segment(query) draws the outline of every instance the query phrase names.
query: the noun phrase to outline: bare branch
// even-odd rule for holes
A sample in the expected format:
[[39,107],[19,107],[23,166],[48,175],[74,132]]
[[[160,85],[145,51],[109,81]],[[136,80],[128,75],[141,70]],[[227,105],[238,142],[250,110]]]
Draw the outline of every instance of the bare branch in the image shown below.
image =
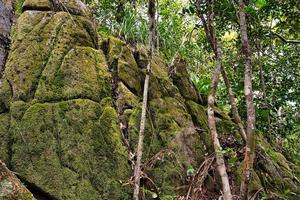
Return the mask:
[[279,34],[272,31],[270,32],[277,37],[282,41],[285,43],[298,44],[300,44],[300,40],[287,39],[282,36]]

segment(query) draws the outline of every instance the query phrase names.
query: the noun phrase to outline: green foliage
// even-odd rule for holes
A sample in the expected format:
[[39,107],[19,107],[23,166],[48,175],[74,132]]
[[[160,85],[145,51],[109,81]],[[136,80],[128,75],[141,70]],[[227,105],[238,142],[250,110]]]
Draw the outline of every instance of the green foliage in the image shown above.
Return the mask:
[[192,177],[195,176],[196,170],[192,167],[194,166],[189,165],[189,166],[186,172],[188,177]]
[[210,77],[207,76],[200,79],[199,76],[194,75],[196,74],[192,74],[192,79],[199,92],[204,94],[208,94],[208,93],[210,89],[211,81]]
[[288,134],[288,135],[284,140],[284,149],[287,156],[294,162],[299,165],[300,163],[300,153],[299,155],[300,147],[299,139],[300,137],[300,130],[299,127],[296,131],[296,132]]
[[255,4],[257,8],[262,8],[266,6],[267,5],[267,1],[265,0],[256,0]]
[[22,6],[25,0],[19,0],[15,1],[15,6],[14,4],[15,10],[15,14],[19,16],[20,14],[21,16],[22,10]]

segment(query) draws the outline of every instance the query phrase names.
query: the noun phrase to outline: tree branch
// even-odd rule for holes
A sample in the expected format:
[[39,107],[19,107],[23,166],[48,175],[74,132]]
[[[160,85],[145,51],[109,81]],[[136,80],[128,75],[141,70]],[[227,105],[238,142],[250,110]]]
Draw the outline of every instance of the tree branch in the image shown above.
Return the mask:
[[275,35],[277,37],[282,41],[285,43],[298,44],[300,44],[300,40],[287,39],[282,36],[279,34],[272,31],[271,30],[271,34]]

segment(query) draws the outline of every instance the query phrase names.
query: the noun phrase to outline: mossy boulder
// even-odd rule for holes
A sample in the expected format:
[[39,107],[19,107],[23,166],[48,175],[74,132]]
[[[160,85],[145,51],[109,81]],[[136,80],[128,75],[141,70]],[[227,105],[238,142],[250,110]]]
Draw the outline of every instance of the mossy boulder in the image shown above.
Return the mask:
[[92,199],[105,198],[120,199],[123,195],[121,183],[126,182],[129,175],[129,171],[126,160],[127,156],[126,149],[122,146],[120,130],[117,121],[116,113],[113,108],[109,107],[101,108],[100,104],[89,100],[84,99],[80,100],[74,100],[64,101],[57,103],[37,103],[29,107],[20,121],[15,121],[11,128],[11,132],[14,142],[12,149],[12,164],[15,170],[30,183],[35,183],[44,191],[59,199]]
[[0,157],[3,162],[8,163],[9,161],[9,150],[8,148],[10,144],[10,137],[8,133],[8,131],[10,127],[10,115],[7,113],[3,114],[0,114],[0,139],[1,137],[0,144]]
[[[146,67],[148,60],[146,47],[139,45],[133,47],[114,37],[100,38],[102,42],[98,46],[98,37],[88,16],[85,5],[76,0],[63,0],[49,9],[44,9],[42,5],[48,1],[28,1],[24,3],[26,10],[19,18],[12,32],[12,45],[3,76],[0,81],[0,159],[4,160],[29,185],[55,199],[132,199],[132,190],[130,184],[139,131],[143,88]],[[208,159],[213,150],[208,129],[206,101],[197,91],[190,80],[184,62],[176,63],[176,71],[170,70],[156,51],[152,61],[143,158],[142,190],[149,199],[156,196],[162,199],[173,199],[186,194],[192,179],[200,165]],[[259,137],[258,142],[262,149],[258,155],[254,167],[255,171],[249,192],[256,193],[262,186],[267,193],[284,194],[292,199],[299,194],[299,186],[294,171],[297,167],[288,162],[283,155],[272,149],[267,142]],[[237,127],[225,112],[216,107],[215,114],[222,147],[226,151],[231,148],[242,149],[242,141],[239,136]],[[219,197],[220,180],[214,169],[214,164],[210,164],[204,183],[205,189],[215,187],[214,192]],[[232,186],[238,188],[241,168],[241,160],[230,163],[231,155],[225,155],[229,173],[232,178]]]
[[198,103],[203,104],[204,104],[205,101],[203,100],[201,96],[196,89],[189,77],[188,71],[187,70],[186,65],[183,60],[177,60],[173,67],[172,71],[170,72],[174,83],[178,88],[181,94],[184,98],[188,100],[192,100]]
[[[13,40],[11,50],[0,86],[0,135],[1,139],[0,158],[9,164],[14,171],[31,186],[56,199],[129,199],[130,192],[128,186],[123,186],[130,179],[130,170],[127,160],[127,150],[122,142],[122,136],[118,120],[118,116],[111,99],[112,95],[111,80],[105,57],[101,50],[97,50],[97,37],[91,22],[81,14],[71,15],[73,13],[46,11],[38,6],[30,5],[20,17],[13,31]],[[68,4],[73,1],[69,1],[65,6],[70,9],[74,6],[80,10],[82,9],[75,4]]]
[[[186,190],[186,171],[191,164],[196,168],[203,158],[205,153],[204,145],[201,141],[198,133],[195,128],[190,114],[186,106],[185,101],[178,89],[169,78],[168,73],[168,68],[159,55],[155,54],[152,61],[152,71],[150,79],[149,98],[145,135],[145,146],[143,155],[143,159],[145,163],[144,171],[150,179],[155,180],[155,185],[148,179],[143,179],[143,184],[147,194],[157,193],[162,199],[175,196]],[[142,45],[135,48],[130,48],[121,40],[114,38],[110,38],[106,41],[107,51],[107,57],[114,81],[117,86],[116,93],[116,101],[122,122],[126,127],[130,147],[136,150],[139,128],[141,109],[141,90],[140,86],[143,86],[143,80],[147,63],[147,58],[145,49]],[[127,96],[127,101],[123,98]]]

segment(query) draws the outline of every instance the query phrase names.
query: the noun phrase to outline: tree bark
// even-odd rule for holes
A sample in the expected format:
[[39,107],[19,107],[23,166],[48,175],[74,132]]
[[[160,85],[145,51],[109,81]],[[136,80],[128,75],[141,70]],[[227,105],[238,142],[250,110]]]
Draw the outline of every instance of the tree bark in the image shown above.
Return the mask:
[[4,69],[5,64],[9,49],[10,41],[10,31],[13,21],[14,14],[13,13],[13,1],[11,0],[1,0],[0,3],[0,78],[1,76],[2,72]]
[[244,91],[246,100],[247,116],[247,129],[246,127],[247,139],[245,153],[243,172],[242,180],[240,190],[240,196],[241,200],[247,200],[248,196],[248,191],[249,183],[251,179],[251,174],[253,166],[253,162],[255,154],[255,136],[254,138],[255,130],[255,108],[253,100],[252,79],[252,68],[251,51],[247,33],[247,27],[245,11],[244,12],[245,5],[243,0],[239,0],[239,19],[241,39],[242,47],[242,51],[244,55],[245,62],[244,83]]
[[153,54],[155,41],[155,29],[156,25],[155,20],[155,11],[156,13],[155,4],[155,0],[149,0],[148,5],[149,28],[149,44],[148,61],[146,75],[144,84],[143,99],[141,118],[140,124],[139,137],[137,151],[137,159],[134,171],[134,194],[133,196],[134,200],[138,200],[139,198],[140,179],[141,171],[141,164],[143,149],[143,144],[145,127],[146,119],[146,115],[148,96],[149,81],[150,77],[151,69],[151,62]]
[[224,82],[227,89],[230,103],[231,107],[231,110],[233,115],[233,119],[236,124],[237,124],[240,130],[240,134],[245,143],[246,143],[247,139],[246,132],[240,116],[238,112],[237,104],[236,103],[234,94],[230,85],[230,83],[227,76],[226,72],[222,64],[221,69],[221,71]]
[[214,150],[216,155],[216,159],[217,169],[221,177],[222,182],[223,196],[224,200],[231,200],[232,198],[230,186],[228,176],[226,171],[226,167],[223,156],[222,149],[222,148],[219,141],[218,136],[216,125],[216,120],[214,115],[214,111],[215,97],[220,75],[221,67],[221,59],[220,61],[221,53],[221,49],[218,43],[220,42],[216,41],[215,40],[217,49],[216,64],[215,69],[212,78],[211,88],[208,97],[208,123],[214,147]]
[[216,125],[216,121],[214,113],[215,98],[221,72],[222,64],[221,57],[222,59],[222,50],[214,29],[213,24],[213,12],[211,7],[211,3],[209,0],[208,4],[209,8],[208,19],[207,18],[208,23],[207,24],[204,17],[200,12],[199,14],[202,21],[204,25],[206,34],[209,41],[213,50],[214,50],[215,54],[216,65],[212,77],[211,88],[208,97],[208,123],[213,143],[214,149],[216,155],[216,159],[217,169],[221,177],[223,194],[223,198],[226,200],[231,200],[232,198],[228,175],[227,174],[226,167],[222,151],[222,148],[219,141],[218,136]]
[[[221,64],[221,72],[225,85],[226,86],[230,102],[232,114],[233,114],[233,118],[235,122],[239,127],[241,136],[244,141],[245,143],[247,139],[247,138],[245,129],[240,116],[238,112],[237,105],[236,103],[234,94],[232,90],[230,82],[227,76],[226,72],[222,63]],[[208,40],[213,50],[216,57],[217,57],[217,50],[214,40],[216,40],[216,36],[209,30],[213,28],[212,27],[211,23],[207,24],[205,19],[203,15],[199,14],[204,27],[205,32]],[[222,60],[222,56],[220,59]]]

